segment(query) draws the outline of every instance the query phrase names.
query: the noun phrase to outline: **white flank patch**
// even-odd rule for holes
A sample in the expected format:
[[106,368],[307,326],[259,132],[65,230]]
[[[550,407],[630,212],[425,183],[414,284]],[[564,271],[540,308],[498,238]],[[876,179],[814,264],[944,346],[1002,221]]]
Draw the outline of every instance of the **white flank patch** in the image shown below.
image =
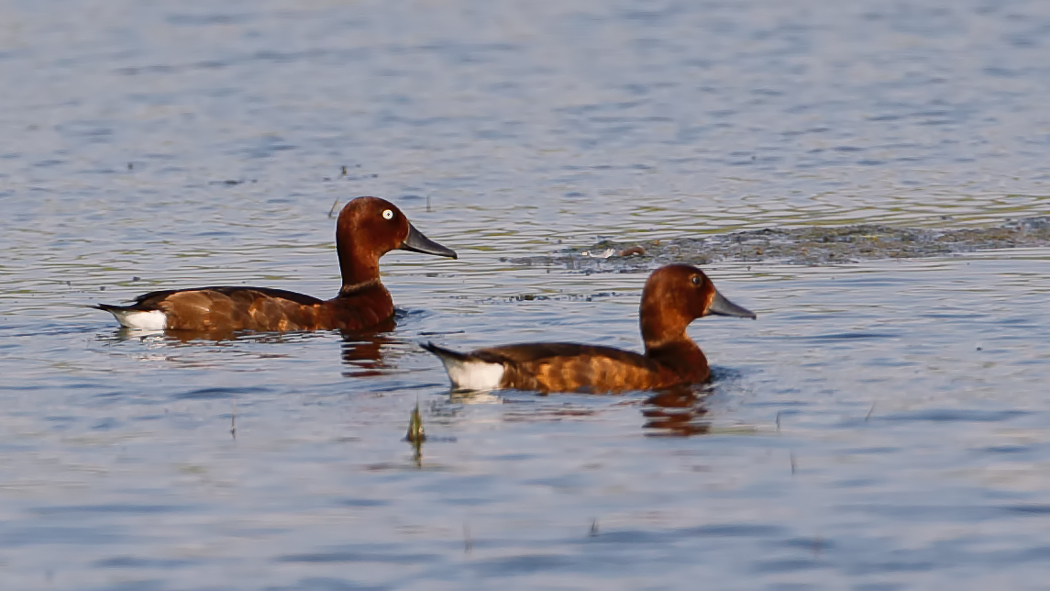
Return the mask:
[[503,365],[498,363],[489,363],[478,361],[462,361],[446,357],[440,357],[454,387],[458,389],[484,391],[498,389],[505,370]]
[[114,313],[114,315],[121,324],[126,327],[132,329],[157,331],[166,329],[166,315],[163,311],[157,310],[151,311],[135,311]]

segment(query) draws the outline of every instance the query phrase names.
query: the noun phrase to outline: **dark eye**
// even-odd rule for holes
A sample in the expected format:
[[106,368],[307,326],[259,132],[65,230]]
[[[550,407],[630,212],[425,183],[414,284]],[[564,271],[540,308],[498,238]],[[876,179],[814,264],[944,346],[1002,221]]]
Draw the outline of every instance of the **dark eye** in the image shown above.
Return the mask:
[[701,284],[701,280],[700,276],[696,275],[695,275],[691,277],[691,281],[693,285],[698,286]]

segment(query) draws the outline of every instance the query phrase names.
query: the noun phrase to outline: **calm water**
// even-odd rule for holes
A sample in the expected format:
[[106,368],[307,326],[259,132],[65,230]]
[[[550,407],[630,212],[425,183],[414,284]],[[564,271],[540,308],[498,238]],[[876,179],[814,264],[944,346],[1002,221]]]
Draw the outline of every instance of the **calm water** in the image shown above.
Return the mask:
[[[676,589],[704,581],[716,589],[1042,589],[1050,576],[1050,248],[989,251],[962,256],[815,267],[723,261],[706,266],[722,293],[759,314],[758,322],[702,318],[690,330],[715,365],[717,379],[702,402],[514,393],[453,398],[439,363],[415,344],[430,339],[459,348],[545,338],[640,347],[635,308],[646,273],[586,273],[507,261],[610,240],[670,238],[744,228],[882,223],[955,229],[1050,213],[1050,6],[1044,2],[683,2],[227,2],[86,2],[7,2],[0,10],[0,424],[0,580],[4,589],[148,590],[277,589]],[[328,296],[338,288],[331,205],[362,193],[391,197],[427,235],[460,251],[458,262],[399,252],[384,258],[384,279],[403,311],[396,329],[376,335],[254,335],[221,342],[122,334],[108,315],[83,305],[117,301],[160,287],[250,283]],[[418,457],[403,436],[418,402],[429,438]]]

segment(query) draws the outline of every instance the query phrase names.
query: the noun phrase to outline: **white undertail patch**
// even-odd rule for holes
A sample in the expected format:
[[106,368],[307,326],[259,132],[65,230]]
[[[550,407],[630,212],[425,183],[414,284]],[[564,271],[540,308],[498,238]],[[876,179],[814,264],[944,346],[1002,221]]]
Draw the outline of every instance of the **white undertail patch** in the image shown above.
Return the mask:
[[167,321],[166,315],[162,310],[142,311],[133,311],[111,310],[111,311],[122,326],[132,329],[158,331],[165,330]]
[[477,360],[461,360],[446,356],[439,356],[454,387],[458,389],[484,391],[499,389],[501,380],[505,371],[504,365],[497,363],[490,363]]

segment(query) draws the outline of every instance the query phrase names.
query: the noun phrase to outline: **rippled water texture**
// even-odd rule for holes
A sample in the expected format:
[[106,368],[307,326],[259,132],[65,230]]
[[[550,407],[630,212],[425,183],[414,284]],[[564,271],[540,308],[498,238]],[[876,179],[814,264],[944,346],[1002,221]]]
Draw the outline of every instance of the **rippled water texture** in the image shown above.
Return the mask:
[[[1050,4],[1043,2],[833,2],[764,0],[716,2],[149,2],[89,1],[0,4],[0,588],[21,590],[402,589],[722,589],[1042,589],[1050,578],[1050,273],[1050,249],[1026,242],[1002,251],[975,242],[905,260],[894,255],[786,260],[703,250],[735,230],[800,247],[821,237],[899,232],[960,236],[1050,215]],[[595,258],[580,266],[558,259],[603,244],[689,244],[726,297],[759,313],[758,321],[703,318],[690,329],[713,363],[716,379],[701,399],[645,396],[451,395],[441,365],[416,345],[428,339],[457,349],[537,339],[577,340],[640,349],[635,309],[647,271],[683,253],[668,247],[625,264]],[[121,333],[107,314],[84,307],[164,287],[247,283],[329,296],[339,287],[329,210],[362,193],[389,197],[428,235],[460,252],[459,261],[395,252],[384,259],[384,279],[401,309],[396,329],[375,334],[257,334],[219,341]],[[404,438],[417,403],[428,438],[417,451]]]

